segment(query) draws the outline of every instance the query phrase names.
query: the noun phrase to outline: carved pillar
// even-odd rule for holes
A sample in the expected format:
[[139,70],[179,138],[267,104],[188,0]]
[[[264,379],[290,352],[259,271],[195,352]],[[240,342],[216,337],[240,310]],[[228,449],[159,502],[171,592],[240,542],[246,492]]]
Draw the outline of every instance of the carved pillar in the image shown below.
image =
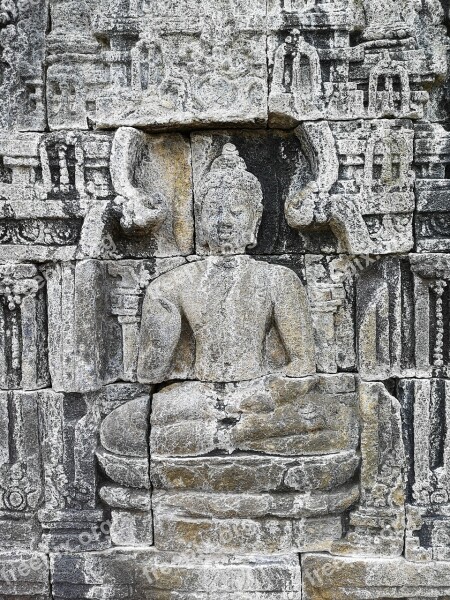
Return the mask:
[[416,368],[418,376],[425,376],[447,374],[450,361],[448,350],[444,343],[449,331],[449,325],[444,319],[445,304],[450,302],[448,291],[448,283],[450,279],[450,263],[447,255],[419,255],[411,257],[411,265],[414,276],[416,351]]
[[450,424],[450,409],[448,400],[450,396],[450,382],[445,379],[406,379],[400,382],[400,398],[404,408],[405,436],[409,447],[408,452],[410,458],[408,484],[409,503],[407,507],[406,552],[407,558],[414,561],[429,560],[449,560],[448,544],[450,539],[450,461],[450,437],[448,432]]
[[350,530],[342,542],[337,542],[334,547],[335,553],[354,551],[363,554],[372,554],[390,556],[400,556],[403,551],[404,534],[405,472],[405,455],[402,437],[402,425],[399,401],[389,394],[384,385],[378,382],[369,383],[361,381],[359,385],[360,408],[362,425],[361,440],[361,498],[358,508],[350,513]]
[[48,284],[49,353],[49,363],[53,387],[57,391],[67,391],[82,392],[96,390],[104,380],[105,374],[104,364],[106,360],[107,352],[102,335],[103,314],[101,309],[104,305],[105,295],[102,284],[104,273],[104,264],[94,260],[87,260],[76,263],[67,263],[55,264],[47,268],[45,272]]
[[45,312],[45,296],[44,292],[45,280],[33,265],[20,264],[0,266],[0,346],[3,351],[0,360],[0,386],[12,389],[22,388],[28,390],[46,387],[49,383],[46,349]]
[[1,437],[0,446],[0,534],[3,547],[26,549],[35,549],[38,541],[38,531],[35,521],[35,512],[39,507],[42,496],[41,459],[38,431],[38,409],[40,392],[0,391],[0,433]]
[[359,372],[364,380],[384,380],[391,377],[414,376],[414,353],[418,341],[413,334],[414,309],[411,296],[413,283],[408,261],[379,257],[373,259],[372,266],[364,270],[359,274],[357,282],[357,309],[356,316]]
[[316,339],[317,347],[321,349],[317,357],[317,367],[319,371],[327,373],[333,373],[337,372],[336,356],[337,352],[336,343],[336,325],[335,321],[339,308],[343,305],[345,298],[345,292],[342,285],[338,284],[325,285],[318,284],[311,295],[311,303],[314,308],[312,312],[316,325]]
[[102,535],[99,526],[107,519],[104,510],[98,507],[96,484],[97,479],[95,453],[100,422],[100,405],[102,393],[80,395],[57,393],[52,390],[46,390],[41,393],[39,408],[40,430],[40,440],[44,469],[44,498],[43,505],[38,514],[43,529],[40,547],[43,551],[63,551],[92,550],[107,548],[110,544],[109,539]]
[[141,307],[145,286],[149,279],[149,275],[142,264],[130,263],[113,263],[109,265],[108,272],[114,277],[120,277],[120,285],[114,289],[111,300],[112,314],[116,315],[122,328],[123,342],[123,378],[128,381],[136,381],[136,375],[139,341],[139,326],[141,318]]

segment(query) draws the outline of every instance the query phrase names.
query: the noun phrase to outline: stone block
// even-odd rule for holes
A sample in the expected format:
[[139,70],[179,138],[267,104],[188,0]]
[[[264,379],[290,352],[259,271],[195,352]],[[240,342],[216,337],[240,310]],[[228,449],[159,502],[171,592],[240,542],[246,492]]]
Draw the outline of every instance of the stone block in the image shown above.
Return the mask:
[[322,555],[309,555],[304,557],[302,562],[303,584],[303,597],[307,600],[342,600],[350,598],[354,600],[396,599],[400,600],[404,597],[422,599],[428,598],[444,600],[448,596],[450,587],[450,564],[445,562],[431,562],[427,564],[420,564],[409,562],[402,558],[392,559],[369,558],[365,559],[357,558],[339,558]]
[[111,526],[110,533],[112,543],[116,546],[128,546],[126,547],[142,546],[147,547],[153,545],[153,521],[151,512],[119,510],[113,510],[111,514]]
[[50,585],[50,572],[48,556],[43,553],[33,552],[22,552],[14,551],[1,554],[0,585],[0,596],[10,599],[41,600],[50,600],[51,596]]
[[173,5],[163,1],[141,6],[133,5],[124,13],[106,2],[102,3],[93,27],[95,33],[108,41],[100,56],[109,76],[96,101],[96,123],[101,127],[133,126],[158,127],[200,126],[221,123],[250,126],[267,123],[267,83],[265,5],[259,0],[250,4],[235,0],[218,4],[214,2]]
[[372,1],[341,0],[334,2],[307,3],[302,0],[287,0],[281,3],[271,0],[268,5],[268,58],[270,77],[269,110],[269,123],[273,126],[291,127],[300,121],[323,119],[342,120],[393,117],[422,118],[430,98],[426,81],[439,79],[446,70],[445,41],[439,25],[443,18],[442,9],[436,4],[427,12],[421,13],[418,5],[408,0],[401,2],[386,0],[375,8]]
[[0,46],[2,50],[0,60],[0,130],[44,131],[46,127],[45,84],[44,62],[46,41],[45,36],[48,26],[48,0],[34,0],[30,2],[19,2],[13,1],[3,2],[1,6],[0,31]]
[[96,595],[100,597],[129,598],[136,600],[147,598],[162,600],[184,598],[190,600],[223,600],[269,600],[290,600],[301,592],[301,576],[298,556],[294,554],[283,554],[271,557],[252,554],[245,556],[224,556],[198,555],[147,550],[117,550],[105,552],[54,556],[51,560],[54,599],[58,600],[91,598]]

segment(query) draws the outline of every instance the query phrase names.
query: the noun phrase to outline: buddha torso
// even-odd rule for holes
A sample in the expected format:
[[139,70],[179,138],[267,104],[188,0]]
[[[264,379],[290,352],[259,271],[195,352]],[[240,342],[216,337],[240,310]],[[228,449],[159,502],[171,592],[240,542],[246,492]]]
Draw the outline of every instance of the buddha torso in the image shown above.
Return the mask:
[[180,306],[194,334],[196,347],[195,354],[195,379],[208,381],[236,381],[258,377],[266,373],[264,350],[264,342],[271,321],[273,306],[271,291],[271,270],[267,264],[257,262],[247,257],[234,257],[230,259],[217,259],[211,258],[189,266],[190,289],[182,288],[179,296]]
[[[174,319],[184,319],[192,333],[195,345],[195,356],[193,370],[193,378],[203,381],[220,382],[242,381],[258,378],[270,372],[267,357],[267,337],[272,327],[280,330],[280,346],[286,354],[286,362],[294,360],[294,377],[312,373],[311,347],[306,348],[301,344],[304,337],[310,336],[310,320],[298,319],[286,328],[286,322],[292,314],[292,307],[304,301],[304,291],[300,281],[293,271],[284,267],[257,261],[248,256],[228,257],[210,257],[181,267],[159,278],[148,290],[147,305],[143,307],[150,319],[155,312],[162,311],[157,326],[163,321],[167,322],[166,315],[171,314]],[[141,362],[141,370],[146,371],[155,359],[152,353],[148,352]],[[155,326],[150,322],[147,328],[148,344],[155,344],[153,333]],[[295,359],[306,356],[307,365],[300,364],[295,368]],[[150,373],[146,379],[156,381],[163,378]],[[161,336],[160,345],[173,333],[169,330],[166,336]],[[179,331],[170,342],[175,346],[178,342],[175,337]]]

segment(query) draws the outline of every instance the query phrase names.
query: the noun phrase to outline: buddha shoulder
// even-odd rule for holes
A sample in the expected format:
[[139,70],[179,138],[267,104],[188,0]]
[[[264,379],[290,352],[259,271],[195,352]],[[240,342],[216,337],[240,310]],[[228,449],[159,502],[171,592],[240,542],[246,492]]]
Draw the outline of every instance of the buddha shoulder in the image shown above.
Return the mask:
[[303,288],[303,284],[299,276],[290,268],[285,266],[263,262],[265,263],[259,263],[265,265],[265,274],[269,281],[270,285],[277,289],[281,286],[291,286]]
[[181,289],[186,289],[190,284],[194,285],[198,278],[203,275],[206,269],[205,261],[200,260],[194,262],[186,263],[171,270],[163,274],[151,281],[147,288],[147,292],[158,292],[162,293],[167,292],[169,293]]

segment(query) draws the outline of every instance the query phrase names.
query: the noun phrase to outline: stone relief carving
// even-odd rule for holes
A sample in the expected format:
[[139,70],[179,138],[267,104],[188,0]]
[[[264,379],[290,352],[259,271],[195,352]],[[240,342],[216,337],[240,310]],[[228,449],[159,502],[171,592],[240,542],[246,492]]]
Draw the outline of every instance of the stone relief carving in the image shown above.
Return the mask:
[[0,598],[11,600],[130,599],[185,600],[391,599],[450,598],[449,364],[450,290],[448,6],[444,0],[207,0],[129,0],[0,0]]
[[285,204],[286,218],[290,226],[299,229],[326,223],[330,225],[339,242],[338,250],[352,254],[380,254],[409,251],[413,246],[412,226],[414,206],[414,173],[411,168],[413,159],[413,132],[410,121],[378,120],[353,122],[349,124],[307,123],[296,130],[309,151],[314,169],[314,178],[303,190],[292,193]]

